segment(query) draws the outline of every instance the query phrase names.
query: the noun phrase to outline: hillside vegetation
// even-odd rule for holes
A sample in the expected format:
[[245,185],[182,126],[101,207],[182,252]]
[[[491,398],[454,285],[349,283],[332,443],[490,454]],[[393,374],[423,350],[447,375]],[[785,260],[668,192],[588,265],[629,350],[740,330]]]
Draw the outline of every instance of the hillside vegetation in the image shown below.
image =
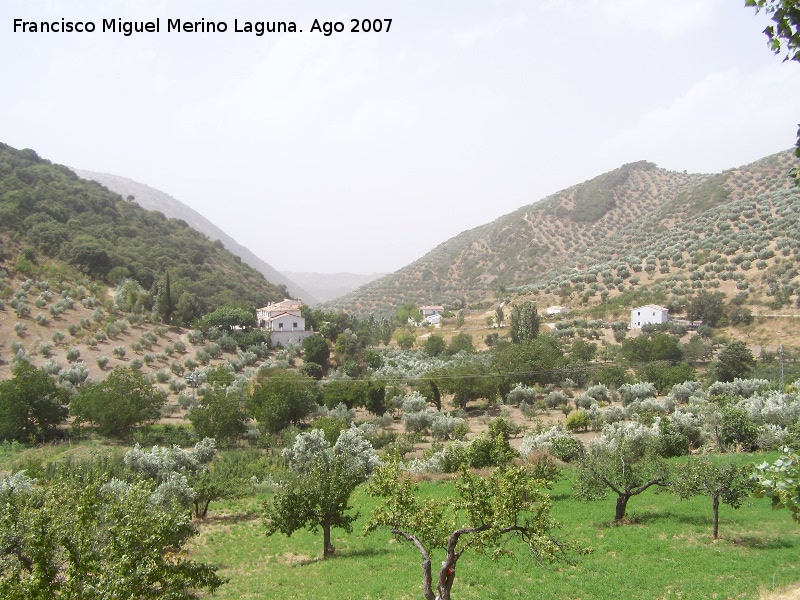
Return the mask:
[[146,210],[94,182],[81,179],[67,168],[42,159],[32,150],[18,150],[0,143],[0,266],[19,275],[57,277],[60,267],[51,264],[48,268],[53,273],[39,273],[48,260],[78,269],[90,277],[116,284],[129,277],[148,291],[161,284],[169,273],[173,303],[183,302],[189,317],[198,316],[211,309],[228,304],[255,307],[286,296],[286,289],[269,282],[257,271],[226,250],[220,242],[213,242],[180,220],[168,219],[158,212]]
[[[725,262],[714,256],[716,274],[728,269],[740,283],[739,291],[752,284],[754,290],[776,286],[761,280],[775,266],[774,255],[793,256],[797,242],[796,211],[800,205],[800,190],[793,188],[787,173],[798,161],[788,150],[743,167],[709,175],[671,172],[644,161],[630,164],[560,192],[444,242],[416,262],[338,299],[330,306],[365,312],[388,312],[404,302],[459,305],[478,303],[512,292],[557,292],[564,283],[580,289],[592,287],[583,302],[593,304],[624,291],[646,275],[650,284],[661,275],[687,281],[698,268],[696,253],[702,260],[713,255],[723,255]],[[704,279],[695,276],[687,285],[702,288]],[[634,283],[627,278],[644,270]]]
[[133,201],[148,210],[159,211],[169,218],[183,220],[190,226],[214,240],[220,240],[225,248],[241,258],[244,262],[260,272],[271,282],[280,285],[285,285],[293,297],[302,297],[307,304],[312,305],[316,303],[316,299],[293,279],[281,273],[238,242],[195,210],[166,193],[130,179],[121,176],[78,169],[72,169],[82,178],[95,181],[126,198],[133,195]]

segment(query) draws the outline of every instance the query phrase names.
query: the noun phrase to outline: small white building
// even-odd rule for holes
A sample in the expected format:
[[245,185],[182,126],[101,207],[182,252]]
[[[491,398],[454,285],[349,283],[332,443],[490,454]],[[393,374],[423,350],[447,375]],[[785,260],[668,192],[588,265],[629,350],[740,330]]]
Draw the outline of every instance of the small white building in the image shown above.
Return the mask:
[[444,306],[424,306],[420,308],[421,315],[424,317],[435,315],[439,315],[444,312]]
[[667,308],[657,305],[647,305],[635,308],[631,312],[631,329],[641,329],[643,325],[652,324],[661,324],[669,322],[669,312]]
[[433,314],[435,315],[430,315],[424,318],[430,325],[437,325],[441,324],[442,318],[440,314]]
[[547,308],[546,313],[548,315],[567,314],[571,312],[571,309],[567,307],[557,306],[552,306]]
[[306,331],[305,319],[301,315],[302,300],[296,300],[286,299],[281,302],[276,303],[257,309],[257,319],[259,327],[270,332],[270,346],[300,343],[308,336],[313,335],[312,331]]

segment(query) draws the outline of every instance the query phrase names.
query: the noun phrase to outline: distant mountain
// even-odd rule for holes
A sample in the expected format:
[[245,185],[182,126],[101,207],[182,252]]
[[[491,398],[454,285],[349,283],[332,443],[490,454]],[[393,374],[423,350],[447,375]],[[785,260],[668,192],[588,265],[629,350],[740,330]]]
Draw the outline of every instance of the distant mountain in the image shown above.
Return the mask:
[[132,195],[136,203],[146,209],[159,211],[169,218],[181,219],[213,240],[220,240],[225,248],[237,255],[246,263],[260,272],[271,282],[281,285],[285,285],[293,297],[300,298],[307,304],[314,305],[319,301],[314,295],[268,264],[247,248],[243,246],[195,210],[166,193],[130,179],[115,175],[73,168],[74,173],[83,178],[95,181],[126,198]]
[[264,276],[222,246],[178,219],[169,219],[159,212],[148,210],[93,181],[81,179],[68,168],[39,157],[33,149],[17,150],[0,142],[0,268],[19,277],[46,277],[55,283],[79,273],[84,285],[91,285],[91,278],[112,283],[134,278],[145,290],[162,290],[169,275],[171,300],[185,323],[221,305],[260,306],[285,297],[286,287],[268,282]]
[[287,277],[301,285],[321,302],[333,300],[385,275],[385,273],[364,274],[342,273],[325,274],[321,273],[297,272],[284,272]]
[[[799,161],[789,150],[750,164],[716,174],[692,174],[668,171],[644,160],[626,165],[521,208],[490,223],[462,233],[441,244],[415,262],[327,304],[331,308],[345,308],[361,313],[390,313],[403,302],[443,304],[481,303],[513,290],[563,292],[565,297],[578,292],[596,300],[629,289],[631,272],[656,284],[658,277],[692,277],[688,290],[703,289],[703,281],[697,270],[696,256],[713,256],[718,270],[761,284],[774,264],[763,257],[800,235],[796,214],[800,209],[800,188],[794,187],[787,174]],[[752,265],[757,260],[767,260],[751,272],[740,269],[740,264]]]

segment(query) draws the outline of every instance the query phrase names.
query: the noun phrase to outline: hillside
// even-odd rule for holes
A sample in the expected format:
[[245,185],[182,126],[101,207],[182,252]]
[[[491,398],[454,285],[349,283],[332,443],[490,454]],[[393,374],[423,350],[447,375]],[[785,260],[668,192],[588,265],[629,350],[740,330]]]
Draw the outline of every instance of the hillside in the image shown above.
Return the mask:
[[[462,233],[443,243],[407,267],[370,283],[329,305],[359,312],[391,312],[402,302],[446,304],[481,304],[509,291],[573,293],[575,288],[559,289],[564,283],[578,283],[580,290],[602,278],[587,298],[612,296],[626,288],[624,284],[631,273],[645,270],[653,258],[661,261],[657,274],[688,278],[696,251],[706,249],[710,255],[718,241],[725,257],[746,256],[733,265],[735,271],[741,262],[753,263],[752,250],[757,246],[756,254],[791,237],[797,223],[784,219],[800,205],[800,190],[792,189],[786,174],[797,161],[789,150],[736,169],[708,175],[671,172],[644,161],[631,163],[550,196],[482,226]],[[762,268],[741,271],[737,276],[760,281],[763,268],[772,267],[771,262]],[[730,225],[715,229],[717,221],[728,221]],[[619,261],[625,262],[625,269],[615,272]]]
[[130,179],[112,174],[101,173],[80,169],[72,169],[79,177],[95,181],[126,198],[133,196],[136,203],[146,209],[159,211],[169,218],[183,220],[191,227],[204,234],[212,240],[219,240],[229,251],[238,256],[247,264],[262,273],[267,280],[275,284],[286,286],[291,296],[303,299],[306,304],[313,305],[324,299],[312,294],[295,281],[275,269],[195,210],[166,193]]
[[32,150],[18,150],[0,143],[0,267],[19,276],[47,276],[51,281],[64,279],[72,269],[95,279],[115,284],[129,277],[148,290],[162,289],[169,274],[171,299],[186,323],[210,309],[227,304],[255,307],[286,296],[286,288],[271,283],[260,273],[223,248],[220,242],[213,242],[181,220],[168,219],[158,212],[146,210],[92,181],[81,179],[66,167],[53,164],[41,158]]

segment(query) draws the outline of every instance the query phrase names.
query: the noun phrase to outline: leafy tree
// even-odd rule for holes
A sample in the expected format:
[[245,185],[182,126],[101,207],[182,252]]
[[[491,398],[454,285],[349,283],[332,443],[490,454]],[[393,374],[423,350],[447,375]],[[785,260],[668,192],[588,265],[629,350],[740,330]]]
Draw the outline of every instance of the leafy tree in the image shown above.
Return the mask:
[[753,484],[750,480],[751,472],[751,467],[740,467],[732,463],[720,467],[705,457],[695,459],[691,458],[685,464],[677,468],[674,479],[670,487],[680,498],[685,499],[695,495],[707,495],[712,499],[713,519],[713,539],[718,539],[719,521],[719,507],[721,502],[737,510],[753,490]]
[[320,365],[324,368],[327,364],[330,356],[330,348],[325,338],[320,335],[311,335],[303,340],[302,344],[304,353],[304,360],[308,362],[312,362]]
[[653,448],[623,440],[614,440],[613,443],[592,443],[578,464],[576,482],[573,492],[576,498],[587,500],[596,500],[605,498],[609,490],[617,494],[614,522],[618,523],[624,519],[628,502],[632,497],[642,493],[652,486],[660,486],[664,487],[668,485],[668,466]]
[[564,354],[559,342],[550,335],[541,335],[534,339],[515,344],[505,341],[499,342],[493,346],[489,354],[489,365],[488,369],[494,376],[492,380],[497,388],[497,392],[504,397],[516,384],[521,383],[527,385],[555,383],[562,379],[561,369],[565,366]]
[[204,331],[214,328],[224,329],[232,332],[235,328],[250,329],[257,326],[256,318],[253,311],[232,307],[223,307],[203,316],[199,323],[199,328]]
[[222,446],[233,445],[247,430],[247,421],[249,416],[244,407],[244,401],[240,392],[234,389],[227,389],[215,386],[198,399],[198,404],[188,411],[187,416],[200,438],[215,438]]
[[693,297],[687,308],[687,318],[693,323],[698,320],[702,320],[704,325],[712,327],[716,326],[725,314],[724,300],[726,296],[721,292],[717,292],[711,293],[704,291]]
[[737,378],[746,378],[755,365],[755,359],[752,353],[743,341],[735,341],[727,344],[718,355],[717,359],[712,365],[712,375],[716,381],[730,382]]
[[[541,489],[546,483],[533,477],[531,472],[522,467],[495,470],[487,477],[474,475],[464,468],[455,484],[458,496],[442,499],[422,498],[409,476],[401,473],[396,463],[391,463],[378,470],[368,486],[370,495],[380,498],[380,503],[372,512],[365,529],[366,533],[388,528],[397,538],[412,543],[422,555],[423,591],[426,600],[450,600],[458,562],[468,548],[495,557],[514,556],[514,548],[507,543],[510,538],[525,543],[538,562],[565,560],[570,546],[553,536],[558,525],[550,516],[551,500]],[[435,583],[433,571],[436,551],[444,554]]]
[[96,424],[103,435],[124,436],[136,425],[154,421],[159,417],[164,398],[163,393],[147,382],[141,373],[131,368],[114,368],[102,382],[85,386],[71,402],[70,413],[77,417],[78,422],[88,421]]
[[771,499],[773,509],[787,508],[790,512],[793,520],[800,523],[800,460],[796,452],[784,447],[782,456],[773,463],[764,462],[756,467],[755,474],[757,485],[755,494],[758,498],[765,496]]
[[369,384],[365,381],[353,380],[332,380],[324,383],[322,390],[322,403],[329,409],[333,409],[340,404],[344,404],[348,409],[366,405]]
[[475,352],[472,336],[465,332],[461,332],[452,338],[446,350],[445,355],[452,356],[460,352],[464,352],[471,354]]
[[182,550],[188,540],[197,533],[189,514],[179,504],[154,502],[153,483],[146,481],[130,484],[79,469],[62,469],[53,479],[36,482],[21,472],[0,482],[0,545],[3,549],[2,566],[0,570],[0,596],[10,600],[76,598],[137,598],[187,600],[198,598],[197,590],[202,589],[212,592],[224,583],[212,567],[186,558]]
[[201,305],[196,295],[190,292],[183,291],[178,298],[173,315],[175,322],[179,325],[188,325],[201,315],[202,309]]
[[65,419],[68,413],[66,392],[56,386],[55,381],[42,370],[37,369],[25,361],[21,361],[14,367],[12,379],[0,383],[0,440],[15,440],[24,442],[40,440],[52,436],[57,430],[58,425]]
[[667,361],[656,361],[647,363],[637,370],[637,374],[640,380],[653,383],[660,394],[666,394],[674,385],[695,380],[695,371],[688,363],[684,362],[673,364]]
[[446,350],[447,345],[443,337],[437,334],[431,334],[426,341],[424,347],[425,353],[432,357],[436,357],[442,354]]
[[712,355],[713,349],[711,344],[704,341],[700,335],[695,335],[690,338],[689,342],[683,345],[682,348],[685,360],[690,364],[695,364],[709,360]]
[[465,362],[439,371],[432,375],[432,378],[440,390],[454,395],[454,402],[461,408],[465,410],[468,402],[480,398],[492,398],[496,395],[495,385],[486,376],[485,368],[480,363],[472,362]]
[[366,480],[380,463],[372,447],[358,428],[353,427],[340,433],[335,445],[331,447],[322,430],[316,429],[298,435],[292,447],[284,450],[282,455],[287,459],[290,469],[280,490],[264,503],[264,522],[268,536],[280,532],[288,536],[300,529],[306,528],[313,532],[321,528],[323,532],[323,559],[332,556],[335,550],[331,542],[331,528],[336,527],[351,533],[353,522],[358,515],[349,514],[350,496],[357,486]]
[[495,311],[495,321],[499,327],[502,327],[502,325],[505,319],[505,314],[502,306],[498,306]]
[[250,413],[265,430],[271,433],[277,433],[291,424],[297,424],[310,414],[316,402],[315,381],[311,378],[300,374],[294,371],[283,369],[274,369],[269,372],[267,377],[256,384],[246,402],[246,407]]
[[175,307],[173,303],[171,289],[169,271],[167,271],[165,275],[165,279],[157,294],[157,307],[158,313],[163,322],[168,324],[172,322],[172,317]]
[[589,417],[584,409],[580,409],[570,414],[569,414],[564,425],[568,431],[573,432],[580,430],[587,431],[590,424],[590,420]]
[[539,335],[539,331],[541,324],[541,317],[539,316],[536,302],[530,301],[526,301],[519,305],[515,305],[512,309],[511,318],[511,338],[513,343],[518,343],[535,339]]
[[404,350],[408,350],[413,347],[416,340],[416,338],[413,334],[406,332],[398,338],[397,342],[399,347]]
[[630,363],[635,364],[656,361],[680,361],[683,356],[678,337],[662,332],[652,335],[643,334],[632,338],[628,338],[623,341],[621,351],[623,357]]
[[[800,8],[795,0],[745,0],[745,5],[755,7],[757,12],[763,10],[769,15],[774,24],[767,26],[764,31],[768,38],[771,50],[777,55],[785,52],[784,60],[800,61]],[[798,127],[796,148],[794,153],[800,159],[800,127]],[[796,183],[800,185],[800,174],[795,167],[791,173]]]

